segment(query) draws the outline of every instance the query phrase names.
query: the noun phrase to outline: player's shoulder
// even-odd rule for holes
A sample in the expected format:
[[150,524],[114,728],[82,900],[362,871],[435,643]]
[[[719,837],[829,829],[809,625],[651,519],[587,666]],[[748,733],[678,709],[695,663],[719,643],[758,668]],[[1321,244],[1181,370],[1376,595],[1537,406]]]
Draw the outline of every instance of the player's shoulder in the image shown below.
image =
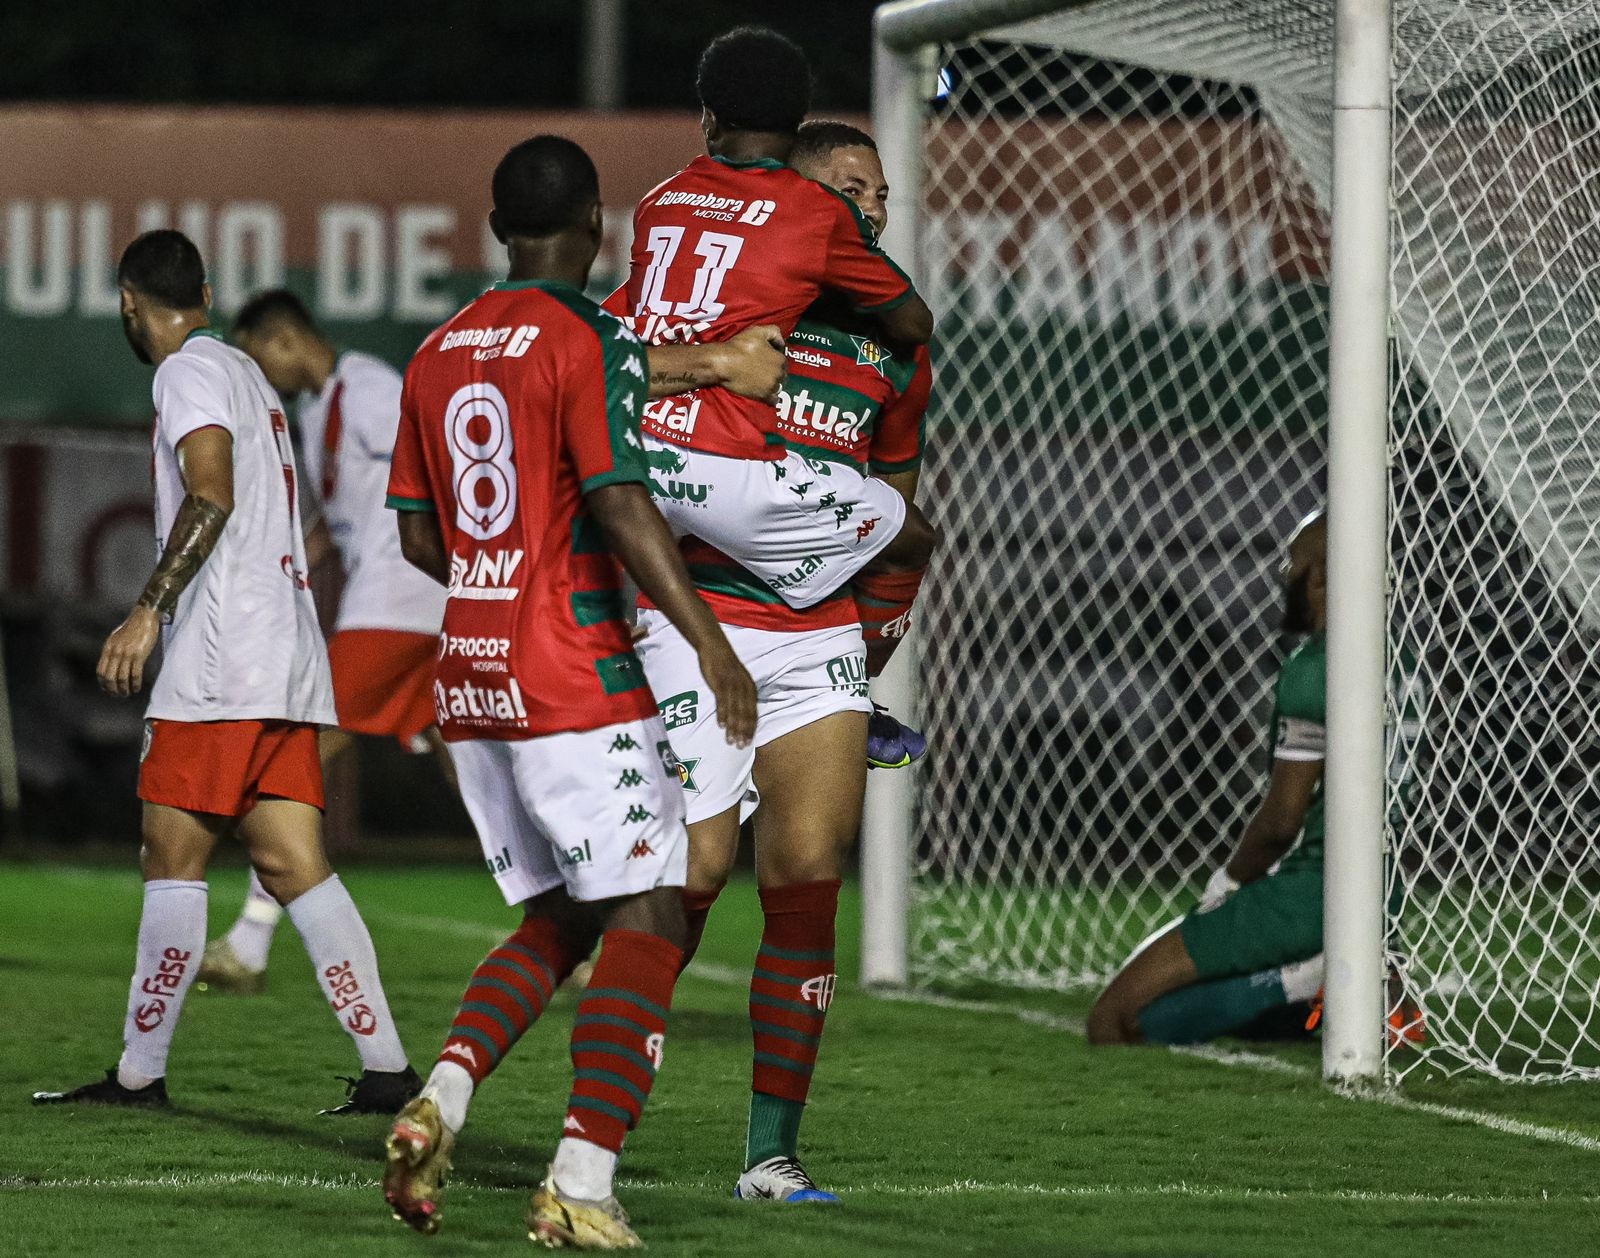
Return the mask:
[[357,388],[375,388],[380,387],[391,390],[399,388],[401,373],[387,361],[374,355],[358,350],[346,350],[339,353],[335,369],[340,379]]
[[177,352],[169,355],[157,366],[154,377],[154,388],[157,394],[167,390],[199,385],[219,389],[226,388],[230,374],[246,370],[255,364],[242,351],[230,345],[218,334],[208,329],[194,329]]
[[1280,671],[1276,692],[1278,707],[1284,715],[1323,720],[1326,706],[1326,642],[1324,634],[1314,634],[1293,650],[1285,660]]

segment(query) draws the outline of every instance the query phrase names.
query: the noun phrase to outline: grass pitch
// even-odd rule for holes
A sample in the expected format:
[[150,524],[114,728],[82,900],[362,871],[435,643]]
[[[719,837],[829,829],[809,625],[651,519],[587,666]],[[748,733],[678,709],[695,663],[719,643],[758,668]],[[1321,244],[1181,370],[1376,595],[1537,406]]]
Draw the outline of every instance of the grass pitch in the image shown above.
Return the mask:
[[[702,958],[679,987],[657,1090],[624,1158],[620,1193],[653,1252],[663,1255],[937,1255],[948,1254],[1207,1255],[1583,1252],[1600,1232],[1600,1090],[1590,1086],[1518,1088],[1463,1081],[1409,1088],[1401,1101],[1344,1099],[1319,1084],[1314,1047],[1187,1054],[1153,1049],[1091,1052],[1076,1033],[1085,1002],[1058,998],[946,1002],[876,1000],[843,983],[832,1012],[804,1137],[806,1160],[820,1182],[846,1196],[840,1208],[752,1206],[729,1199],[742,1150],[750,1045],[743,984],[760,929],[753,887],[735,884],[714,912]],[[479,1254],[524,1248],[521,1211],[557,1140],[569,1082],[566,1043],[573,1001],[562,997],[481,1092],[459,1146],[441,1234],[423,1239],[390,1220],[377,1188],[384,1121],[319,1119],[314,1111],[343,1097],[333,1075],[354,1071],[354,1052],[321,1000],[292,928],[281,926],[267,995],[250,1000],[193,992],[172,1055],[170,1114],[30,1107],[30,1090],[86,1082],[115,1060],[140,899],[135,872],[6,865],[0,877],[0,1254],[42,1255]],[[472,966],[515,921],[477,869],[354,870],[345,878],[372,927],[392,1003],[414,1062],[425,1074]],[[213,877],[212,927],[227,923],[243,897],[242,872]],[[839,972],[854,975],[856,900],[846,899]]]

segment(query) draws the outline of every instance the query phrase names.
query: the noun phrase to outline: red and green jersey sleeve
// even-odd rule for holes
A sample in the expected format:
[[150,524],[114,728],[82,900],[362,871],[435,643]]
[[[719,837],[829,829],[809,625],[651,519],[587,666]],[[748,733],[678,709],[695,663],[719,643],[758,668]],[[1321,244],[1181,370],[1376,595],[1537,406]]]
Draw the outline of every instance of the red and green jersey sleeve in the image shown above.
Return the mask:
[[647,483],[648,471],[640,438],[639,422],[646,398],[648,369],[644,345],[618,320],[607,316],[589,317],[569,305],[589,326],[594,338],[574,351],[581,357],[564,381],[560,419],[563,445],[574,461],[583,494],[610,484],[630,482]]
[[878,313],[893,308],[912,297],[914,290],[908,277],[877,245],[872,228],[852,202],[828,188],[833,213],[825,245],[822,286],[844,294],[858,311]]
[[869,454],[869,470],[876,475],[890,475],[920,470],[922,456],[923,426],[931,389],[931,363],[927,347],[917,348],[914,368],[909,381],[886,402],[878,418],[872,437]]

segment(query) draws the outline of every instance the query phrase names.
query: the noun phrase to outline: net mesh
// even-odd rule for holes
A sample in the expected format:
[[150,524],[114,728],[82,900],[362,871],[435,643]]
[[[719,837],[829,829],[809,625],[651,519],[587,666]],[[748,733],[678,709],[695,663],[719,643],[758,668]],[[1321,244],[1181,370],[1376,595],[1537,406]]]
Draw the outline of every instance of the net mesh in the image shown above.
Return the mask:
[[[1103,0],[942,48],[949,89],[927,122],[923,251],[943,348],[925,475],[946,542],[925,598],[924,693],[931,748],[917,844],[913,960],[919,977],[1070,988],[1104,981],[1141,939],[1182,912],[1236,839],[1265,782],[1270,687],[1287,642],[1279,637],[1281,541],[1324,491],[1332,17],[1329,3]],[[1568,1078],[1600,1068],[1593,1018],[1600,974],[1590,942],[1600,894],[1594,862],[1600,487],[1596,482],[1597,110],[1600,5],[1396,0],[1391,457],[1391,654],[1411,679],[1390,705],[1417,713],[1423,730],[1391,818],[1391,958],[1425,1011],[1429,1046],[1391,1055],[1391,1072],[1479,1070],[1519,1079]]]

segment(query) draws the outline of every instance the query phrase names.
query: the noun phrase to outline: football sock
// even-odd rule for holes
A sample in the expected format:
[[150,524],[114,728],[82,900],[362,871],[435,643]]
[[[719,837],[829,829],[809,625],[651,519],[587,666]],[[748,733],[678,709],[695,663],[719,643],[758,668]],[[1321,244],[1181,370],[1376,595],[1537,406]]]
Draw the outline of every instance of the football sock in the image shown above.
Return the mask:
[[[553,994],[583,957],[548,917],[530,917],[485,957],[472,974],[424,1094],[430,1095],[437,1077],[447,1082],[438,1100],[447,1125],[458,1131],[465,1119],[466,1103],[473,1089],[488,1076],[545,1009]],[[461,1081],[451,1071],[459,1071],[466,1081],[466,1097],[460,1097]],[[451,1121],[451,1113],[459,1113],[459,1119]]]
[[584,1140],[564,1137],[559,1143],[550,1170],[550,1179],[561,1195],[583,1201],[600,1201],[611,1195],[614,1173],[620,1154]]
[[[636,1125],[661,1062],[666,1021],[681,961],[681,949],[663,938],[638,931],[613,929],[604,934],[590,983],[579,1003],[571,1039],[574,1082],[564,1125],[563,1148],[572,1138],[581,1140],[619,1154],[627,1132]],[[558,1148],[557,1180],[566,1191],[587,1200],[610,1195],[609,1169],[602,1186],[591,1178],[579,1185],[561,1177],[574,1155],[563,1159]]]
[[300,935],[332,1009],[356,1045],[363,1069],[384,1072],[404,1071],[407,1060],[384,993],[371,938],[356,907],[337,875],[331,876],[287,905],[287,913]]
[[258,973],[265,970],[273,935],[284,910],[262,886],[256,873],[252,868],[247,896],[242,912],[226,936],[226,941],[234,954],[245,968]]
[[760,889],[765,923],[748,999],[754,1046],[753,1087],[746,1155],[746,1168],[774,1156],[796,1156],[800,1122],[835,984],[834,961],[835,923],[840,882],[836,879]]
[[1193,984],[1155,999],[1138,1014],[1138,1022],[1147,1043],[1156,1044],[1188,1044],[1205,1042],[1247,1025],[1262,1013],[1286,1003],[1283,983],[1278,969],[1253,974]]
[[686,888],[683,893],[683,905],[687,924],[686,939],[683,951],[682,968],[686,969],[695,955],[702,940],[711,907],[723,889],[722,885],[708,891],[697,891]]
[[1324,973],[1324,954],[1320,952],[1313,957],[1281,967],[1278,972],[1286,1003],[1311,1001],[1322,986]]
[[205,943],[208,886],[204,881],[152,880],[146,882],[136,950],[136,966],[131,984],[124,1030],[124,1049],[118,1065],[118,1079],[125,1088],[140,1088],[165,1075],[168,1054],[185,997],[193,983]]
[[912,606],[926,572],[924,568],[913,572],[869,573],[855,577],[852,587],[866,645],[868,676],[875,677],[880,673],[910,626]]

